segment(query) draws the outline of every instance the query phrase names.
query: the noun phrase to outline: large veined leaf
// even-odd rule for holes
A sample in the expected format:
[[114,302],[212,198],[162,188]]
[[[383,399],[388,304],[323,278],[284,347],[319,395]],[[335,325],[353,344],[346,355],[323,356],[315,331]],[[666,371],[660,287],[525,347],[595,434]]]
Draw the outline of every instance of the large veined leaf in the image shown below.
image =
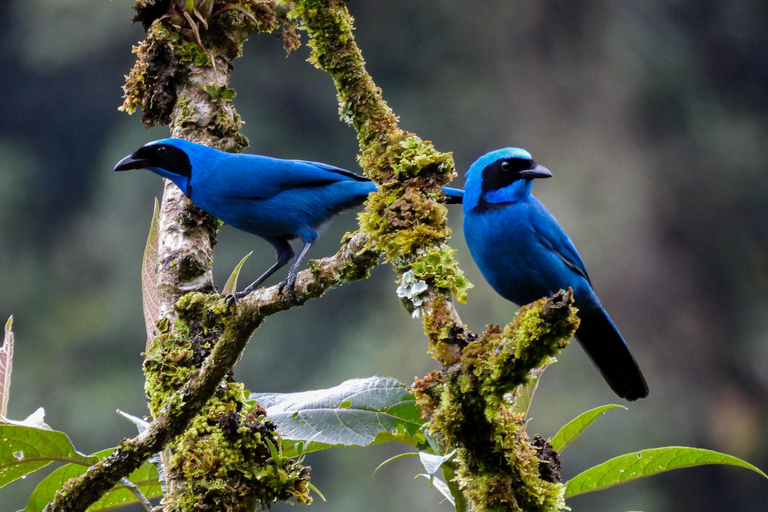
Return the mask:
[[[86,472],[90,465],[74,464],[70,463],[55,470],[36,487],[29,500],[26,508],[22,512],[40,512],[46,504],[52,501],[56,492],[61,489],[67,480],[78,477]],[[155,466],[146,461],[141,467],[129,475],[128,480],[135,485],[148,500],[162,496],[161,488]],[[98,512],[110,510],[140,502],[134,493],[122,485],[117,485],[88,508],[88,512]],[[97,453],[92,456],[101,459],[111,454],[115,448],[110,448]]]
[[626,409],[626,407],[614,404],[609,404],[584,412],[561,428],[557,433],[550,441],[553,449],[558,452],[561,452],[568,446],[588,427],[599,417],[607,411],[611,409],[618,408]]
[[37,470],[55,461],[61,461],[69,463],[82,463],[90,465],[97,461],[96,457],[83,455],[76,451],[68,437],[62,432],[17,425],[0,424],[0,487]]
[[151,350],[150,343],[155,337],[156,323],[160,314],[160,301],[158,293],[158,276],[156,267],[159,255],[159,236],[158,232],[159,206],[157,198],[155,198],[153,215],[149,232],[145,247],[142,263],[141,275],[143,308],[147,338],[147,351]]
[[750,469],[767,478],[766,474],[756,467],[733,456],[709,450],[685,447],[663,447],[661,448],[649,449],[616,457],[583,472],[567,482],[565,496],[571,497],[590,492],[601,490],[609,487],[674,469],[711,464],[724,464],[738,466]]
[[8,403],[10,395],[10,389],[14,342],[14,336],[12,330],[13,317],[11,316],[6,323],[4,333],[4,341],[2,347],[0,347],[0,418],[6,417],[7,413]]
[[311,441],[310,451],[330,446],[361,446],[390,441],[401,441],[416,445],[418,441],[413,437],[424,422],[420,417],[420,408],[415,404],[415,399],[407,390],[405,385],[392,378],[373,377],[349,380],[331,389],[280,394],[266,393],[256,393],[249,396],[267,410],[267,417],[276,424],[277,430],[284,439],[296,441]]

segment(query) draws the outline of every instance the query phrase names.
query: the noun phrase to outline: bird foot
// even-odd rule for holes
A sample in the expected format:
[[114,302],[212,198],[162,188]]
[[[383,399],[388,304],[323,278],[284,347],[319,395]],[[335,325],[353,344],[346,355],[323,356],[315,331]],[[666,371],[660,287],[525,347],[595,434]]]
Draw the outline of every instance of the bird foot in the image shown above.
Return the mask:
[[298,298],[295,291],[295,286],[296,274],[289,272],[287,279],[279,285],[280,292],[286,291],[289,297],[292,302],[297,302]]
[[250,293],[247,288],[245,290],[238,292],[227,294],[225,297],[227,308],[231,308],[241,299]]
[[234,294],[230,293],[225,296],[226,306],[227,304],[227,309],[229,309],[233,307],[237,302],[238,301],[238,297]]

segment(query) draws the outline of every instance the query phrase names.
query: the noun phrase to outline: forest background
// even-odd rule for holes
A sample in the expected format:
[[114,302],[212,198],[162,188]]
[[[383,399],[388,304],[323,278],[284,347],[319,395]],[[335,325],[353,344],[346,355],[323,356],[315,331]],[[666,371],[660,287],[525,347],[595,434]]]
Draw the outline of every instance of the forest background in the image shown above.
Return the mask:
[[[687,445],[723,451],[768,469],[768,199],[768,6],[759,2],[673,1],[569,2],[564,0],[473,2],[455,0],[370,2],[350,2],[367,67],[405,128],[433,141],[439,151],[453,151],[461,186],[467,166],[485,151],[511,145],[524,147],[556,177],[536,184],[535,193],[560,221],[578,247],[603,302],[629,342],[650,383],[651,397],[600,419],[564,456],[564,478],[616,455],[652,446]],[[119,113],[121,86],[135,59],[129,48],[143,37],[128,0],[13,0],[0,6],[0,317],[13,316],[17,343],[9,417],[19,420],[44,405],[48,424],[69,434],[78,450],[90,454],[136,432],[115,410],[146,414],[140,353],[145,343],[139,272],[154,197],[161,195],[161,181],[151,173],[112,173],[113,164],[145,142],[167,136],[166,127],[144,130],[138,118]],[[294,391],[329,387],[349,378],[383,374],[407,383],[435,368],[418,321],[408,319],[394,292],[395,274],[383,265],[366,281],[348,284],[318,300],[273,317],[259,330],[236,368],[236,377],[253,391]],[[358,171],[356,134],[340,121],[330,77],[306,63],[306,46],[286,58],[279,40],[262,34],[249,40],[232,76],[236,105],[254,153],[321,161]],[[397,462],[368,477],[379,463],[397,452],[398,446],[369,447],[311,454],[312,478],[329,502],[315,501],[311,510],[357,511],[428,510],[441,498],[413,475],[421,471],[415,459]],[[768,489],[759,475],[721,465],[666,474],[569,501],[574,510],[763,511],[768,500]],[[529,432],[548,436],[584,410],[617,400],[575,343],[544,376],[532,408]],[[469,279],[476,285],[458,313],[477,332],[484,322],[506,323],[516,309],[489,289],[470,258],[461,234],[461,211],[451,207],[452,245]],[[254,278],[273,261],[271,246],[226,226],[220,232],[214,270],[219,287],[242,256],[254,249],[241,280]],[[316,258],[334,253],[344,232],[355,228],[354,214],[337,218],[309,254]],[[0,490],[3,511],[23,508],[36,480],[32,477]]]

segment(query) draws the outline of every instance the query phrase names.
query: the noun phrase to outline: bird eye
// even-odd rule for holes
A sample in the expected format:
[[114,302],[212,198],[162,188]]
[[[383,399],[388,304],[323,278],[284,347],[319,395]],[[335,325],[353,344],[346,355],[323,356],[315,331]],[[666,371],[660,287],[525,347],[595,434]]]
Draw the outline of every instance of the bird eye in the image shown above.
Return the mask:
[[157,153],[159,154],[163,154],[166,150],[167,149],[163,146],[159,146],[156,150]]
[[500,165],[502,170],[505,171],[509,171],[511,168],[511,166],[509,162],[507,161],[502,161]]

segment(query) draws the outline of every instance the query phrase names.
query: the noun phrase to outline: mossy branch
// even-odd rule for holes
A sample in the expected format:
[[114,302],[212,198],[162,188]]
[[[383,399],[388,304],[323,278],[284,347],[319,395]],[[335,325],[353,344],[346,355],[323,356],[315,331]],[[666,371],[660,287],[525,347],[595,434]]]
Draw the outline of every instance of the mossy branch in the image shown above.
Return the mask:
[[[112,455],[89,469],[83,477],[70,481],[47,507],[46,511],[82,511],[152,455],[170,446],[165,461],[170,492],[164,499],[165,510],[194,510],[214,492],[222,505],[251,508],[294,496],[298,502],[308,502],[308,469],[289,459],[277,461],[268,456],[270,439],[275,443],[270,424],[259,411],[247,411],[241,386],[226,379],[262,317],[252,309],[228,311],[223,303],[201,304],[200,295],[178,300],[191,290],[213,292],[211,266],[218,222],[190,203],[178,188],[166,181],[158,227],[158,292],[160,315],[145,365],[150,406],[154,419],[144,434],[122,442]],[[134,6],[148,36],[135,50],[138,61],[126,81],[124,110],[130,112],[141,106],[145,125],[170,124],[173,135],[231,151],[241,151],[248,142],[239,132],[240,120],[231,103],[233,92],[227,88],[233,60],[240,55],[243,42],[255,31],[273,32],[280,26],[287,50],[295,46],[294,22],[287,19],[285,9],[277,9],[274,2],[253,0],[187,2],[144,0]],[[186,442],[191,435],[196,440],[192,450]]]
[[[91,467],[85,475],[71,481],[57,495],[56,500],[45,508],[45,512],[81,512],[154,454],[160,451],[172,440],[187,430],[191,422],[205,408],[239,358],[253,332],[267,316],[296,306],[284,297],[278,286],[257,290],[232,309],[228,309],[225,299],[213,294],[192,293],[183,298],[176,309],[180,321],[188,323],[201,323],[209,331],[216,331],[216,322],[223,320],[223,329],[201,368],[185,375],[186,384],[158,404],[149,428],[142,434],[132,439],[123,441],[113,454]],[[300,273],[297,282],[297,289],[301,289],[301,301],[320,294],[338,284],[339,279],[355,279],[363,277],[360,269],[369,269],[379,256],[368,249],[368,239],[361,233],[350,238],[337,255],[313,262],[311,269]],[[305,491],[306,473],[297,482],[300,491]],[[292,471],[286,471],[283,475],[292,476]]]
[[430,430],[449,449],[457,448],[457,482],[475,511],[537,511],[564,509],[563,488],[545,458],[557,459],[557,455],[547,451],[546,441],[539,437],[531,444],[525,430],[524,414],[517,411],[511,393],[534,378],[535,370],[546,364],[565,346],[579,324],[572,306],[572,292],[565,292],[522,309],[517,319],[503,330],[491,328],[477,341],[460,319],[451,301],[452,290],[461,301],[469,287],[446,244],[449,234],[444,206],[433,200],[438,189],[454,175],[452,155],[436,151],[430,143],[403,131],[367,71],[352,32],[352,20],[342,0],[297,0],[292,12],[301,18],[301,27],[309,33],[313,63],[331,75],[337,88],[341,118],[357,130],[363,169],[382,186],[376,194],[372,194],[361,217],[361,231],[370,234],[373,243],[402,275],[399,292],[409,310],[424,312],[423,328],[430,340],[430,352],[446,368],[416,383],[415,391],[426,413],[431,415]]
[[[452,251],[446,244],[451,232],[447,226],[447,210],[440,200],[442,194],[439,189],[456,175],[451,154],[437,151],[431,143],[400,129],[397,124],[397,118],[383,99],[381,92],[366,69],[362,54],[354,39],[352,19],[343,0],[301,0],[293,2],[282,2],[293,6],[292,14],[300,20],[300,27],[309,34],[312,51],[310,61],[331,76],[337,89],[341,118],[356,130],[361,153],[360,162],[366,174],[382,186],[368,198],[366,210],[360,215],[361,231],[370,236],[373,246],[395,265],[396,270],[402,275],[410,270],[428,285],[418,296],[419,312],[423,314],[424,331],[429,336],[433,354],[445,365],[457,362],[462,347],[470,338],[470,334],[460,319],[451,301],[451,293],[455,293],[462,299],[471,285],[463,276],[452,256]],[[413,307],[413,297],[409,297],[409,308]]]
[[522,308],[515,320],[502,329],[493,325],[479,338],[464,348],[461,364],[432,374],[415,384],[414,391],[421,406],[430,416],[429,430],[444,441],[447,450],[455,449],[456,479],[461,490],[469,500],[472,510],[480,512],[524,511],[549,512],[566,509],[564,501],[565,487],[559,479],[559,458],[544,439],[537,435],[532,442],[525,431],[526,415],[516,409],[519,389],[535,379],[534,370],[548,364],[568,343],[579,324],[573,306],[572,291],[568,290]]

